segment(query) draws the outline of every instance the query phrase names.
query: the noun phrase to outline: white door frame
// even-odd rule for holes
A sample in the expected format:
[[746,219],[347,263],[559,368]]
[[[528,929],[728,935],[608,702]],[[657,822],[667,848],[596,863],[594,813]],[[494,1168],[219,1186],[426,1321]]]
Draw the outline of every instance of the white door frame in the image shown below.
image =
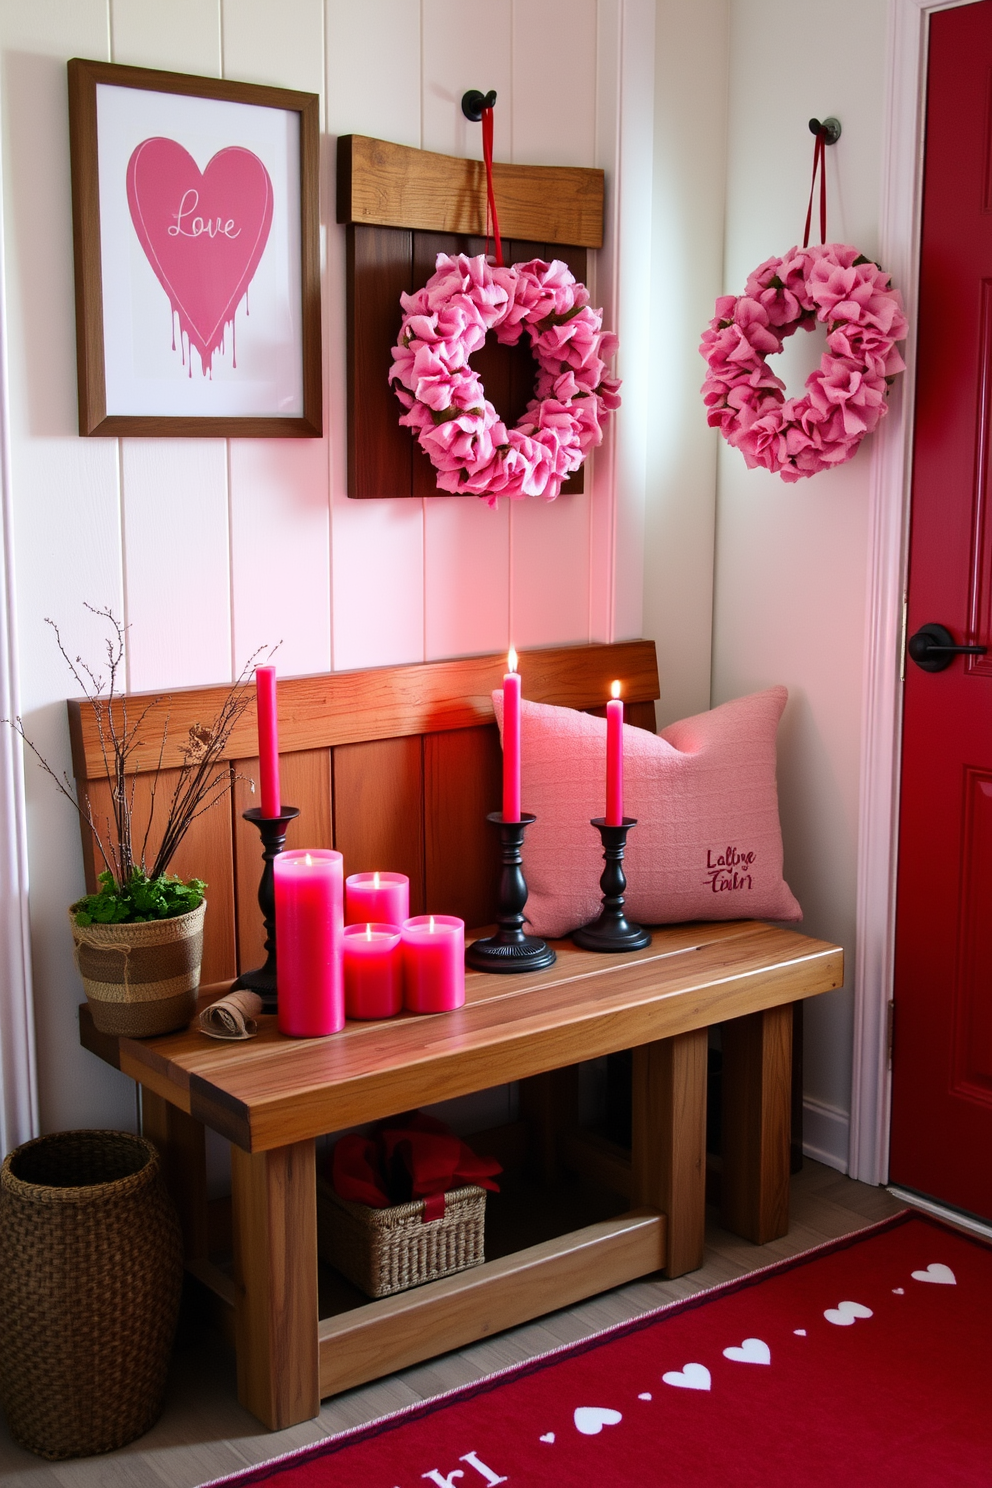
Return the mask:
[[880,259],[904,294],[910,326],[905,353],[907,368],[888,418],[875,438],[871,474],[869,565],[861,763],[854,1039],[849,1174],[872,1185],[887,1182],[891,1083],[889,1056],[889,1014],[893,985],[898,812],[901,751],[902,687],[907,550],[915,380],[925,88],[929,15],[978,0],[890,0],[888,43],[889,77],[883,162]]

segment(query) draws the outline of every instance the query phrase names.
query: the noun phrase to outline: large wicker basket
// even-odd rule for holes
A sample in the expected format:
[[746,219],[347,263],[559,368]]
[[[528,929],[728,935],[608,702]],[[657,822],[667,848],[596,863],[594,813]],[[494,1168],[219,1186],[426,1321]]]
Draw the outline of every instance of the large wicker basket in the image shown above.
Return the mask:
[[69,911],[77,963],[95,1026],[102,1032],[118,1036],[145,1037],[163,1034],[184,1027],[194,1015],[202,960],[203,926],[206,901],[193,910],[180,916],[140,923],[76,925],[73,912]]
[[120,1447],[146,1432],[160,1414],[183,1281],[180,1227],[162,1180],[158,1153],[147,1139],[122,1132],[74,1131],[39,1138],[11,1152],[0,1170],[0,1398],[16,1441],[49,1460],[91,1455]]
[[319,1255],[370,1297],[382,1297],[480,1265],[484,1260],[484,1230],[486,1191],[473,1184],[446,1192],[443,1217],[424,1223],[424,1199],[380,1209],[342,1199],[322,1176],[317,1185]]

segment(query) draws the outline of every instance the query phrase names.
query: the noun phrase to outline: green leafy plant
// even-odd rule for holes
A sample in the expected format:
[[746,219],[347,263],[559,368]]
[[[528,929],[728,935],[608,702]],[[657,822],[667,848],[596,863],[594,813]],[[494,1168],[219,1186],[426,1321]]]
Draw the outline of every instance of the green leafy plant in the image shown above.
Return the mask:
[[77,925],[120,923],[139,923],[175,917],[195,910],[203,901],[206,885],[201,879],[193,878],[185,882],[176,876],[164,875],[153,879],[136,869],[125,885],[118,885],[110,871],[106,870],[99,875],[100,891],[84,896],[71,907]]
[[168,737],[169,715],[166,711],[158,744],[158,768],[151,772],[148,814],[139,846],[134,837],[136,774],[133,762],[136,750],[148,748],[145,733],[167,697],[144,699],[136,718],[130,715],[128,697],[118,687],[125,660],[126,629],[109,609],[85,607],[109,623],[104,672],[94,669],[79,656],[71,660],[55,621],[46,620],[53,630],[58,648],[94,715],[111,801],[111,813],[98,819],[88,794],[79,795],[65,771],[58,775],[25,732],[21,718],[6,719],[74,808],[92,835],[103,869],[98,876],[99,889],[71,906],[78,925],[144,922],[183,915],[202,904],[206,885],[196,877],[184,882],[166,870],[193,821],[227,795],[238,778],[224,756],[232,731],[252,699],[250,677],[260,652],[254,653],[227,694],[213,723],[191,725],[168,801],[156,821],[157,798]]

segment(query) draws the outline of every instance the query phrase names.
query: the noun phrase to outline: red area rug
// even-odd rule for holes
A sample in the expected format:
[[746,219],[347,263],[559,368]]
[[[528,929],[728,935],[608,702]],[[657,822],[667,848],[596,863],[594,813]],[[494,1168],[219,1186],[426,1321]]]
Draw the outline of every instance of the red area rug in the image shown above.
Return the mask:
[[475,1488],[499,1484],[579,1488],[895,1488],[985,1488],[992,1483],[992,1248],[927,1218],[906,1214],[278,1460],[225,1479],[224,1484],[270,1483],[278,1488]]

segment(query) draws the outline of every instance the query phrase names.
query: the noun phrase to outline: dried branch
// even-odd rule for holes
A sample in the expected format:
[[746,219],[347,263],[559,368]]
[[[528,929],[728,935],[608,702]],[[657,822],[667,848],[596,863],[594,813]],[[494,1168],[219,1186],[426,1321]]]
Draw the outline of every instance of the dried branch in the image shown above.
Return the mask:
[[210,725],[194,724],[185,745],[150,873],[147,868],[149,844],[155,840],[153,825],[171,714],[167,712],[163,723],[157,764],[151,779],[149,813],[137,859],[134,854],[133,836],[137,773],[131,766],[135,751],[144,744],[141,736],[157,706],[167,700],[157,696],[145,704],[136,720],[129,718],[127,694],[118,687],[126,652],[127,630],[108,607],[86,606],[90,613],[106,621],[111,629],[105,641],[105,673],[96,672],[81,656],[71,659],[55,621],[47,620],[68,670],[92,710],[111,806],[103,831],[97,826],[88,795],[82,805],[66,773],[59,777],[25,733],[21,719],[3,720],[12,726],[91,831],[102,861],[120,889],[139,871],[153,879],[163,875],[193,822],[222,799],[243,776],[234,773],[223,757],[232,732],[252,700],[250,681],[255,665],[266,648],[261,647],[249,658]]

